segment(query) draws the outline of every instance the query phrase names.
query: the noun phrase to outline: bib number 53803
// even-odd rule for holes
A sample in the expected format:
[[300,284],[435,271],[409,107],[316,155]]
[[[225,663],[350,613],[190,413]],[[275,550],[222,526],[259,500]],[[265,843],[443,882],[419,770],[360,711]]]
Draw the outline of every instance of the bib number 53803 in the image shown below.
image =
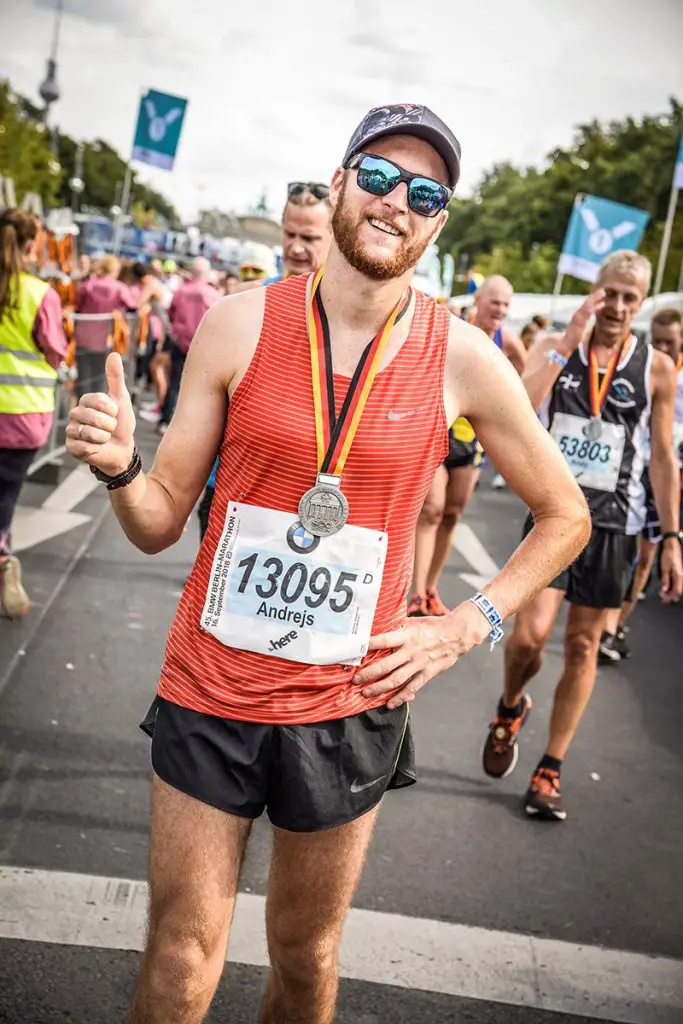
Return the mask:
[[240,595],[246,593],[251,585],[258,597],[267,600],[277,596],[284,604],[293,604],[303,597],[304,604],[312,610],[321,607],[325,602],[333,612],[342,613],[352,604],[355,592],[352,586],[358,579],[358,574],[346,571],[332,572],[328,567],[318,566],[311,571],[305,563],[297,561],[285,568],[283,560],[276,556],[269,556],[262,561],[261,568],[265,575],[265,580],[261,579],[261,573],[257,575],[258,583],[251,580],[259,559],[259,553],[255,552],[240,561],[237,566],[238,585],[237,590]]

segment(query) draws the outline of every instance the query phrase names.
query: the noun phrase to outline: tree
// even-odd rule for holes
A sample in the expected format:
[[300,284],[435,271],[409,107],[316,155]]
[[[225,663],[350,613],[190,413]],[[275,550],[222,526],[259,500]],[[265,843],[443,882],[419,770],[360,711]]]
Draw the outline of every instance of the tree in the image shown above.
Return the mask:
[[57,199],[61,182],[61,169],[55,162],[50,147],[49,138],[41,124],[34,120],[21,100],[13,94],[8,82],[0,81],[0,177],[11,178],[14,183],[17,201],[20,202],[26,193],[39,193],[46,207],[54,203]]
[[[678,144],[683,127],[683,105],[671,98],[669,112],[661,116],[646,116],[639,122],[631,118],[602,125],[596,121],[578,127],[571,148],[551,151],[544,170],[529,167],[518,169],[509,164],[497,165],[482,177],[472,198],[452,203],[451,214],[440,240],[440,248],[453,254],[458,265],[464,258],[483,272],[503,272],[519,290],[550,291],[553,287],[558,256],[576,193],[590,193],[647,210],[652,216],[640,249],[655,265],[658,257]],[[675,290],[683,256],[683,215],[675,223],[663,288]],[[572,279],[567,286],[577,291],[577,284]]]
[[[41,194],[45,210],[56,205],[69,206],[72,200],[69,182],[74,172],[77,142],[67,134],[58,133],[58,160],[54,159],[49,138],[42,125],[42,112],[26,98],[13,93],[8,82],[0,80],[0,177],[13,178],[18,201],[27,191]],[[83,161],[84,190],[80,197],[80,205],[92,207],[107,215],[117,199],[117,185],[119,199],[127,164],[110,144],[100,139],[84,144]],[[182,225],[178,213],[166,197],[141,183],[134,173],[130,198],[141,220],[154,221],[161,215],[172,229],[180,229]]]

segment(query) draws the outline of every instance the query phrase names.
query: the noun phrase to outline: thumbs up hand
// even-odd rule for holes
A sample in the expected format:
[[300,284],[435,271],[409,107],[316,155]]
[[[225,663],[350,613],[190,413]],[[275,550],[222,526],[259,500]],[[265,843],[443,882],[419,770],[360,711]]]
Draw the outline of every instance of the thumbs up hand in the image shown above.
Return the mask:
[[125,471],[131,462],[134,446],[135,417],[130,396],[126,386],[122,359],[118,353],[110,353],[106,363],[106,371],[108,394],[94,393],[82,395],[78,405],[70,411],[69,423],[66,429],[66,447],[68,452],[77,459],[100,470],[110,476],[115,476]]

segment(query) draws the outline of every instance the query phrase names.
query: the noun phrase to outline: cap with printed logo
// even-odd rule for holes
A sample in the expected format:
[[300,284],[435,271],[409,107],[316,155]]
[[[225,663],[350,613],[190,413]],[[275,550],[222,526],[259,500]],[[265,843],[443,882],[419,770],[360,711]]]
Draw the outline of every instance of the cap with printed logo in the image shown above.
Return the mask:
[[422,139],[432,145],[443,159],[447,169],[449,186],[454,189],[460,177],[461,146],[457,139],[446,124],[426,106],[415,104],[397,104],[370,109],[353,133],[341,165],[346,168],[352,157],[366,149],[373,142],[394,134],[408,134]]

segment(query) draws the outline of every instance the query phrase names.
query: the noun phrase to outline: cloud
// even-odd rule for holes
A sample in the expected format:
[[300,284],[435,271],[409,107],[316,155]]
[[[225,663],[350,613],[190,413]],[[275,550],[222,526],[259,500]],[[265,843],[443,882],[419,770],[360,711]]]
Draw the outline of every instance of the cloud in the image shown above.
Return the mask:
[[[273,0],[238,5],[212,0],[65,0],[59,55],[60,101],[54,106],[54,118],[69,134],[86,139],[101,137],[128,154],[141,90],[151,87],[189,98],[189,105],[175,170],[171,174],[140,167],[139,176],[169,196],[184,216],[193,216],[200,205],[239,210],[255,202],[263,188],[278,209],[288,180],[328,180],[356,124],[370,106],[393,101],[425,102],[450,124],[464,147],[461,196],[471,190],[484,170],[496,162],[541,163],[549,149],[570,143],[576,123],[666,111],[670,93],[682,94],[680,44],[683,33],[683,4],[678,0],[652,0],[646,19],[625,18],[623,0],[568,0],[563,5],[535,0],[490,0],[478,7],[467,0],[347,0],[337,5],[301,0],[295,7]],[[5,67],[16,89],[35,98],[52,40],[55,0],[0,0],[0,29]]]

